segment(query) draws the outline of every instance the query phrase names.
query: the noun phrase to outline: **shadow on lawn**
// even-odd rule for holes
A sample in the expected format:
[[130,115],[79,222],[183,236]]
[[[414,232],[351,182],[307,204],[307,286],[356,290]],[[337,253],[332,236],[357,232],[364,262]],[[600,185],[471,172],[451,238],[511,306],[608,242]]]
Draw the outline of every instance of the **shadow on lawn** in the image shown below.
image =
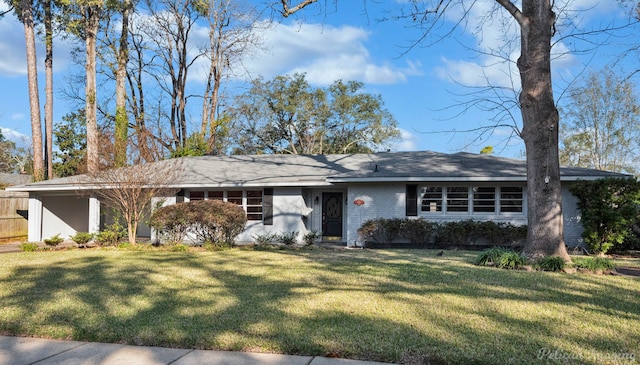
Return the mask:
[[[287,251],[247,254],[232,251],[205,255],[200,254],[119,252],[112,254],[88,253],[42,266],[18,266],[7,277],[0,277],[0,285],[10,288],[0,302],[8,310],[0,316],[0,333],[20,335],[42,335],[79,340],[173,347],[272,352],[306,355],[328,355],[381,361],[425,363],[547,363],[600,363],[598,356],[636,351],[632,344],[640,343],[640,310],[637,304],[640,290],[627,287],[631,279],[516,272],[474,267],[461,258],[449,262],[419,255],[412,251],[387,251],[354,253]],[[540,349],[549,349],[562,359],[538,358]],[[582,326],[570,322],[572,314],[592,321]],[[284,270],[281,276],[269,274],[270,270]],[[608,323],[612,316],[625,320]]]

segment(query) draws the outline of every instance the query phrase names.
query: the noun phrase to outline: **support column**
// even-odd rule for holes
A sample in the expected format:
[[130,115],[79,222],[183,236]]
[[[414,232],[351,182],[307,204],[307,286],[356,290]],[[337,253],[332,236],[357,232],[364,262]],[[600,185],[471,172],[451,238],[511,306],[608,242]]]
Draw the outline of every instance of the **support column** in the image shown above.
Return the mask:
[[34,194],[30,194],[29,198],[28,229],[28,242],[38,242],[42,241],[42,213],[43,207],[42,202],[40,197]]
[[95,233],[99,232],[100,228],[100,201],[94,197],[90,197],[89,199],[88,230],[89,233]]

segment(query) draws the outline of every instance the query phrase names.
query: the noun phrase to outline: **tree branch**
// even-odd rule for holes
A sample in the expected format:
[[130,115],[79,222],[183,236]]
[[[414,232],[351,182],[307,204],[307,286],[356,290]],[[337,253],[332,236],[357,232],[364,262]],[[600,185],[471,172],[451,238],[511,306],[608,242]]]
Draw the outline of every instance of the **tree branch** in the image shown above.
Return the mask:
[[521,26],[525,26],[527,23],[526,19],[516,5],[512,2],[508,0],[497,0],[495,1],[499,4],[509,12],[513,17]]
[[284,10],[280,13],[285,17],[287,17],[299,11],[307,6],[317,2],[317,0],[305,0],[293,7],[289,7],[289,1],[287,0],[281,0],[282,5]]

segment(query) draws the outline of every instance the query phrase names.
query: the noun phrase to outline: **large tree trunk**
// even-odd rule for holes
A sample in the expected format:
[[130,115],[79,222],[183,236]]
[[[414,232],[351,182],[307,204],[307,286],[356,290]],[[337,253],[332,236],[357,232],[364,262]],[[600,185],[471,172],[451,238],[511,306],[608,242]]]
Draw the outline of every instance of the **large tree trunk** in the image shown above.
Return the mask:
[[87,169],[90,174],[95,173],[99,171],[99,157],[98,148],[99,141],[97,123],[96,76],[96,39],[99,23],[99,15],[100,9],[96,6],[87,6],[84,13],[86,24],[85,28],[86,36],[85,42],[86,48],[86,62],[85,66],[86,72],[86,80],[85,111],[86,115],[87,153]]
[[116,116],[115,125],[114,160],[116,167],[121,167],[126,166],[128,129],[129,124],[127,115],[126,102],[126,69],[129,58],[128,48],[129,16],[131,9],[131,0],[124,0],[122,6],[123,6],[122,15],[122,24],[117,59],[118,61],[116,73]]
[[53,126],[53,32],[52,23],[51,0],[44,1],[45,17],[44,15],[46,52],[45,61],[45,133],[45,162],[47,173],[47,179],[53,179],[53,154],[52,150],[53,142],[52,132]]
[[524,253],[530,257],[558,256],[570,262],[564,243],[558,141],[559,115],[554,101],[552,87],[550,54],[555,18],[549,0],[523,0],[521,17],[515,16],[521,27],[521,55],[518,62],[522,85],[520,99],[523,122],[522,136],[525,142],[527,158],[527,213],[529,228]]
[[29,97],[33,152],[33,177],[36,182],[44,179],[44,166],[42,142],[42,132],[37,75],[37,60],[35,42],[34,24],[31,1],[25,0],[21,0],[20,5],[21,17],[24,27],[26,46]]

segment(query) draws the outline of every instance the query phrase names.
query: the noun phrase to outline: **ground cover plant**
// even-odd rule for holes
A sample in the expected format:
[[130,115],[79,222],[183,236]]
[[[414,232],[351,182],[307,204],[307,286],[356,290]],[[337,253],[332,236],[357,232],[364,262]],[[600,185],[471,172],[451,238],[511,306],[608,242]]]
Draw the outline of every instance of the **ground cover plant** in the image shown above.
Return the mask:
[[[478,252],[446,251],[439,257],[436,250],[284,250],[262,251],[234,248],[223,251],[176,252],[150,250],[126,251],[111,247],[106,249],[7,253],[0,268],[0,334],[175,347],[317,355],[333,354],[341,357],[414,364],[508,364],[572,363],[589,364],[631,364],[639,358],[640,329],[639,278],[606,275],[575,275],[538,271],[500,270],[473,264]],[[640,260],[625,259],[625,264],[640,267]]]

